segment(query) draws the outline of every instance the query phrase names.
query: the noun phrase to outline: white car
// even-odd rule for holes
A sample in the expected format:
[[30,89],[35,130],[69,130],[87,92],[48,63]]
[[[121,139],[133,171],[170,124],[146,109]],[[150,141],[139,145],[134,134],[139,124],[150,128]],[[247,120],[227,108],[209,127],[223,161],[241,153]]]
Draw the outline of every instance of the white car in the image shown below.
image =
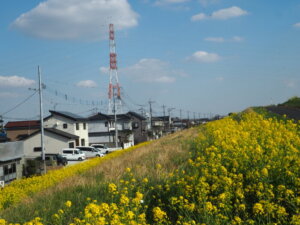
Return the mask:
[[90,146],[99,150],[97,151],[99,151],[103,154],[107,154],[109,152],[107,147],[105,146],[107,145],[101,144],[93,144]]
[[84,154],[85,152],[86,157],[102,157],[105,155],[101,153],[97,148],[84,146],[77,146],[76,148],[83,152]]
[[76,148],[64,148],[66,149],[62,149],[62,156],[67,158],[67,160],[77,160],[81,161],[86,159],[86,155],[78,149]]

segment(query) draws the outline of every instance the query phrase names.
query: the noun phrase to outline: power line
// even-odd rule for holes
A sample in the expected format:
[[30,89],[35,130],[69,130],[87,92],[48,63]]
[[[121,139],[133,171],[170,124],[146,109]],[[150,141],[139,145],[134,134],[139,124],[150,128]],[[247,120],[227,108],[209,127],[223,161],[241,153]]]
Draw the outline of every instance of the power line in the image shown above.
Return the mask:
[[140,107],[144,107],[148,104],[140,104],[134,101],[127,93],[126,91],[125,93],[125,90],[122,86],[123,96],[124,97],[125,97],[134,105]]
[[12,111],[20,106],[26,102],[38,92],[36,90],[34,93],[21,102],[19,103],[15,106],[9,110],[3,113],[2,116]]
[[53,95],[57,97],[59,97],[65,100],[66,101],[71,102],[75,104],[85,105],[90,106],[102,106],[105,102],[101,100],[102,101],[91,100],[87,100],[78,98],[68,94],[61,92],[56,89],[52,88],[48,86],[46,86],[45,90]]

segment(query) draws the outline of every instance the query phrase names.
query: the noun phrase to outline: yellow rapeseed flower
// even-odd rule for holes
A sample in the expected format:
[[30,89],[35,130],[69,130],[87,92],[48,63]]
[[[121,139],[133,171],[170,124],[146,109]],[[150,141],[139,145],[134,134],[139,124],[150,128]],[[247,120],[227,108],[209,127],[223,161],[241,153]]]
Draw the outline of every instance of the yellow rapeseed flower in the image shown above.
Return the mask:
[[154,221],[159,222],[161,222],[165,220],[166,218],[167,220],[167,215],[165,211],[164,213],[164,211],[159,208],[161,207],[154,207],[153,209],[153,213]]
[[263,205],[259,203],[255,203],[253,207],[253,213],[256,214],[262,215],[264,212]]
[[71,201],[67,201],[66,203],[65,201],[65,206],[69,208],[72,206],[72,202]]

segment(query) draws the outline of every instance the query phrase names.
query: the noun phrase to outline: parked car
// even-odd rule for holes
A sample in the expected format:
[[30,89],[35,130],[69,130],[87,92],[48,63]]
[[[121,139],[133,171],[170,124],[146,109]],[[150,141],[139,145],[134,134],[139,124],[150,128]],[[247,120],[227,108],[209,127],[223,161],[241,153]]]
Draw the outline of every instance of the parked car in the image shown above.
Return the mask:
[[90,146],[98,149],[99,149],[101,153],[102,152],[103,154],[107,154],[117,150],[121,150],[122,148],[123,147],[108,148],[106,145],[102,144],[93,144]]
[[78,149],[76,148],[64,148],[66,149],[62,149],[62,156],[67,158],[67,160],[77,160],[81,161],[86,159],[86,155]]
[[[47,154],[45,154],[45,161],[47,166],[53,166],[54,164],[58,165],[62,165],[64,166],[68,164],[67,158],[62,156],[61,154],[49,153]],[[42,161],[42,157],[40,156],[41,157],[37,157],[36,160],[41,161]],[[56,163],[53,163],[54,162]]]
[[86,157],[103,157],[104,155],[105,154],[101,153],[101,151],[96,148],[92,147],[82,146],[77,146],[76,148],[80,150],[84,153],[85,153]]
[[92,144],[91,147],[93,147],[97,149],[103,154],[107,154],[109,151],[106,145],[102,144]]

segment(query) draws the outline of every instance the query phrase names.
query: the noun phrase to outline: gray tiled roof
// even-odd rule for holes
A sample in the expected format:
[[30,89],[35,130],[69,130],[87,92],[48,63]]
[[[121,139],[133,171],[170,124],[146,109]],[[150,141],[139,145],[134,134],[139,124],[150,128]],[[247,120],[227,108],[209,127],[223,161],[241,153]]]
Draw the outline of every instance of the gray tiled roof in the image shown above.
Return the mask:
[[76,121],[86,121],[86,118],[70,112],[64,111],[54,111],[50,110],[49,112],[53,115],[54,114],[62,116]]

